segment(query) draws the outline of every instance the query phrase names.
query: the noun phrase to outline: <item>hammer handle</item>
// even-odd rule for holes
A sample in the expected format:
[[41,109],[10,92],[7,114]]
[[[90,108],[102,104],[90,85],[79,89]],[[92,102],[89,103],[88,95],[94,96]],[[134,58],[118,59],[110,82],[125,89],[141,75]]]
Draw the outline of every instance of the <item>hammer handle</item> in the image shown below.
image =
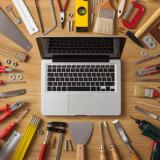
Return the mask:
[[138,39],[141,35],[145,34],[144,33],[150,26],[154,21],[160,17],[160,8],[149,18],[148,22],[147,20],[146,22],[143,26],[139,28],[135,34],[135,35]]

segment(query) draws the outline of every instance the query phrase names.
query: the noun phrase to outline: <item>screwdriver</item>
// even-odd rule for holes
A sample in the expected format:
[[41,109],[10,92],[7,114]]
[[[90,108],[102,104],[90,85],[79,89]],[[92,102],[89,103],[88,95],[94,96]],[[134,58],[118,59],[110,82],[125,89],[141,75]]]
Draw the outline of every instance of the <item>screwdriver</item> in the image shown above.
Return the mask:
[[25,83],[25,81],[6,81],[0,80],[0,86],[2,86],[8,84],[23,83]]
[[45,156],[48,144],[50,135],[50,131],[48,129],[46,136],[45,141],[43,142],[39,156],[39,160],[44,160],[45,158]]
[[7,137],[5,136],[7,136],[12,132],[16,125],[20,123],[20,122],[25,116],[29,111],[29,109],[26,109],[16,121],[11,122],[11,124],[10,124],[5,128],[1,131],[0,132],[0,139],[3,139]]
[[105,121],[103,122],[105,129],[106,127],[106,131],[108,139],[110,146],[110,147],[112,154],[114,160],[120,160],[119,156],[114,143],[112,138],[111,135],[108,125]]

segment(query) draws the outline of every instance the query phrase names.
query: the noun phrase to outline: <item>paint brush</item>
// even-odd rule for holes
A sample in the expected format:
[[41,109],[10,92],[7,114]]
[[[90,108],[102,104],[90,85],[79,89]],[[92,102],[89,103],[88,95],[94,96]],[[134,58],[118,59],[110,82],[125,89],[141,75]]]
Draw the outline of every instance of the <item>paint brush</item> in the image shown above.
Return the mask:
[[157,90],[152,88],[148,88],[140,85],[136,85],[134,91],[134,96],[137,97],[142,97],[151,98],[160,97],[160,92]]
[[114,27],[115,29],[114,24],[115,14],[115,10],[111,5],[111,0],[105,0],[105,1],[101,6],[98,13],[98,18],[97,16],[96,22],[94,27],[94,31],[95,33],[106,34],[112,34],[110,35],[114,34]]

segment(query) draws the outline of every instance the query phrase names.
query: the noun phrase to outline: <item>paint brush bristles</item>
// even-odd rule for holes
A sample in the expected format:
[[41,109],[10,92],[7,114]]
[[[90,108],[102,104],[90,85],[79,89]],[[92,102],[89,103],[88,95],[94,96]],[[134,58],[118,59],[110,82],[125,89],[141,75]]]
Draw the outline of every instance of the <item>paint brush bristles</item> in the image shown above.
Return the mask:
[[114,34],[114,30],[115,26],[114,28],[115,11],[112,7],[110,3],[110,0],[107,0],[101,7],[99,10],[98,16],[96,20],[95,26],[94,27],[94,31],[95,33],[106,34]]
[[145,91],[146,87],[138,85],[136,85],[134,89],[134,96],[137,97],[144,97],[145,93]]

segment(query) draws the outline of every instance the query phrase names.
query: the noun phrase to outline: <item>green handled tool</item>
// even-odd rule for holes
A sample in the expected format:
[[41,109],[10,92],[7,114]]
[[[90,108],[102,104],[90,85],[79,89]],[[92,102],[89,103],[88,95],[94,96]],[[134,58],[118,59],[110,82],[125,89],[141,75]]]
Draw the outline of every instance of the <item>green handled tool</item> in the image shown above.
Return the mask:
[[152,139],[153,140],[154,140],[153,148],[152,149],[152,153],[150,159],[151,160],[159,160],[160,158],[160,129],[153,125],[149,122],[144,120],[140,120],[135,118],[131,116],[130,116],[138,125],[141,131],[142,131],[142,135],[143,135]]

